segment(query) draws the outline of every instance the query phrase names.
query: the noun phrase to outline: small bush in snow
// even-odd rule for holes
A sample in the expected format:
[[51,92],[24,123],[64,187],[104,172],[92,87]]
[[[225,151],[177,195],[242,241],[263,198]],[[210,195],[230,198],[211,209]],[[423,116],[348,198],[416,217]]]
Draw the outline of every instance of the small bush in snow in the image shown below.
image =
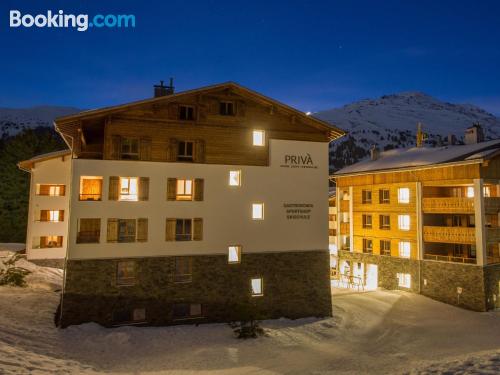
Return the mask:
[[253,306],[244,304],[235,308],[235,314],[238,318],[238,320],[231,323],[231,326],[236,337],[242,339],[252,338],[256,338],[265,334],[264,329],[259,326],[260,322],[255,318],[256,316],[255,310]]
[[13,286],[24,287],[27,285],[25,279],[26,276],[32,272],[22,267],[18,267],[14,264],[23,256],[20,254],[15,254],[2,263],[5,267],[4,269],[0,269],[0,285],[9,285]]

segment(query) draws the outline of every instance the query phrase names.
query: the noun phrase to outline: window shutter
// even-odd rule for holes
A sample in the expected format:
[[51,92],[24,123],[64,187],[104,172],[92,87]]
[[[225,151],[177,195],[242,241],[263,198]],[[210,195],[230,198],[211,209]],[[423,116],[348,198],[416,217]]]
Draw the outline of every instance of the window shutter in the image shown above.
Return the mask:
[[140,141],[140,154],[139,156],[140,160],[147,161],[151,160],[152,144],[151,139],[149,138],[141,138]]
[[118,240],[118,219],[114,218],[109,218],[107,224],[107,242],[117,242]]
[[169,114],[169,118],[172,119],[178,119],[179,117],[179,107],[177,103],[170,103],[168,108]]
[[167,200],[172,201],[172,200],[175,201],[176,200],[177,188],[177,179],[175,178],[168,178],[167,183]]
[[59,221],[64,221],[64,210],[59,210]]
[[204,179],[195,179],[194,184],[194,200],[197,201],[203,201],[204,195]]
[[203,219],[201,218],[197,218],[193,219],[193,240],[196,241],[201,241],[203,237]]
[[178,147],[178,140],[173,138],[171,138],[169,142],[169,146],[167,152],[167,161],[172,162],[173,162],[177,161]]
[[140,201],[147,201],[149,198],[149,177],[139,177],[139,184],[138,189],[139,197],[138,197]]
[[117,176],[110,176],[109,181],[109,190],[108,199],[111,200],[118,200],[119,195],[120,183],[120,178]]
[[146,242],[148,238],[148,219],[146,218],[141,218],[137,219],[137,241],[140,242]]
[[204,163],[205,161],[205,141],[203,140],[196,140],[195,143],[194,162],[199,163]]
[[175,241],[176,220],[177,219],[168,218],[166,221],[166,241]]
[[121,136],[117,135],[112,135],[111,138],[111,153],[110,158],[114,160],[118,160],[121,159]]
[[66,186],[64,185],[60,185],[60,196],[65,196]]
[[40,217],[40,221],[48,221],[50,217],[49,212],[49,210],[41,210]]

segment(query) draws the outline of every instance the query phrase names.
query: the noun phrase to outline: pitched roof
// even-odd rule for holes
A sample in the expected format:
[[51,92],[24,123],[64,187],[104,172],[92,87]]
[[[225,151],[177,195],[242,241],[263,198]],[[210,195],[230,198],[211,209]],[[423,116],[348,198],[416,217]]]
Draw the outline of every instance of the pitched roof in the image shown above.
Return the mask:
[[161,102],[166,102],[194,94],[210,91],[219,90],[223,88],[232,88],[241,91],[242,93],[252,97],[257,100],[271,105],[275,105],[292,114],[301,117],[307,123],[328,131],[332,140],[344,136],[346,132],[332,124],[314,117],[278,101],[233,82],[227,82],[184,91],[165,96],[151,98],[119,105],[84,111],[72,115],[56,118],[55,122],[57,130],[58,125],[73,122],[85,118],[104,116],[110,114],[122,111],[146,104],[151,104]]
[[438,147],[431,148],[427,147],[418,148],[416,147],[390,150],[380,153],[379,157],[375,160],[371,160],[369,157],[359,162],[344,168],[336,172],[333,177],[338,176],[362,173],[368,173],[380,171],[397,170],[401,170],[446,163],[459,162],[468,162],[479,161],[490,158],[497,155],[500,151],[500,139],[490,141],[466,145],[458,145]]
[[33,166],[36,162],[40,162],[56,158],[61,157],[67,156],[71,154],[71,150],[65,149],[67,150],[62,150],[43,154],[35,156],[30,159],[18,162],[17,166],[21,169],[27,171],[31,170]]

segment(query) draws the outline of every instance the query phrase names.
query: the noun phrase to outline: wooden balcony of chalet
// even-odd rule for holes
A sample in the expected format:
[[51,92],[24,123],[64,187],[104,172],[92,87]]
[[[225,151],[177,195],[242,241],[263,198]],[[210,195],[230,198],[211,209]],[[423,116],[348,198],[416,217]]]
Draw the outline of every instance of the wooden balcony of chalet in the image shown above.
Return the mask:
[[476,264],[476,258],[461,257],[455,256],[442,255],[428,254],[424,254],[424,259],[426,260],[430,260],[448,262],[460,263],[471,264]]
[[436,198],[432,198],[423,198],[422,203],[422,209],[424,213],[444,214],[448,213],[461,214],[474,214],[474,198],[454,197],[440,197]]
[[486,197],[485,200],[485,212],[488,214],[494,214],[500,212],[500,197]]
[[423,226],[423,236],[424,242],[450,243],[457,244],[475,244],[475,227],[457,227],[435,226]]
[[500,241],[500,227],[496,227],[492,228],[487,228],[486,231],[486,241],[489,243],[499,243]]

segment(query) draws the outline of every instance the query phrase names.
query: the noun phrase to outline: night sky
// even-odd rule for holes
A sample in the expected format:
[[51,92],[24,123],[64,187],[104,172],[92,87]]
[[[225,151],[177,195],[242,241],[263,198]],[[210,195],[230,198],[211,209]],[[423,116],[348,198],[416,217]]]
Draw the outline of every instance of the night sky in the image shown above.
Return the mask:
[[[305,111],[314,111],[340,106],[356,100],[404,91],[422,91],[447,101],[472,103],[500,115],[500,1],[282,1],[140,1],[75,1],[3,1],[0,5],[0,107],[22,107],[46,104],[94,108],[151,97],[153,83],[174,76],[177,91],[227,81],[235,81]],[[68,29],[9,28],[9,12],[12,8],[34,15],[62,9],[66,13],[111,14],[136,14],[136,27],[129,29],[91,29],[85,32]]]

